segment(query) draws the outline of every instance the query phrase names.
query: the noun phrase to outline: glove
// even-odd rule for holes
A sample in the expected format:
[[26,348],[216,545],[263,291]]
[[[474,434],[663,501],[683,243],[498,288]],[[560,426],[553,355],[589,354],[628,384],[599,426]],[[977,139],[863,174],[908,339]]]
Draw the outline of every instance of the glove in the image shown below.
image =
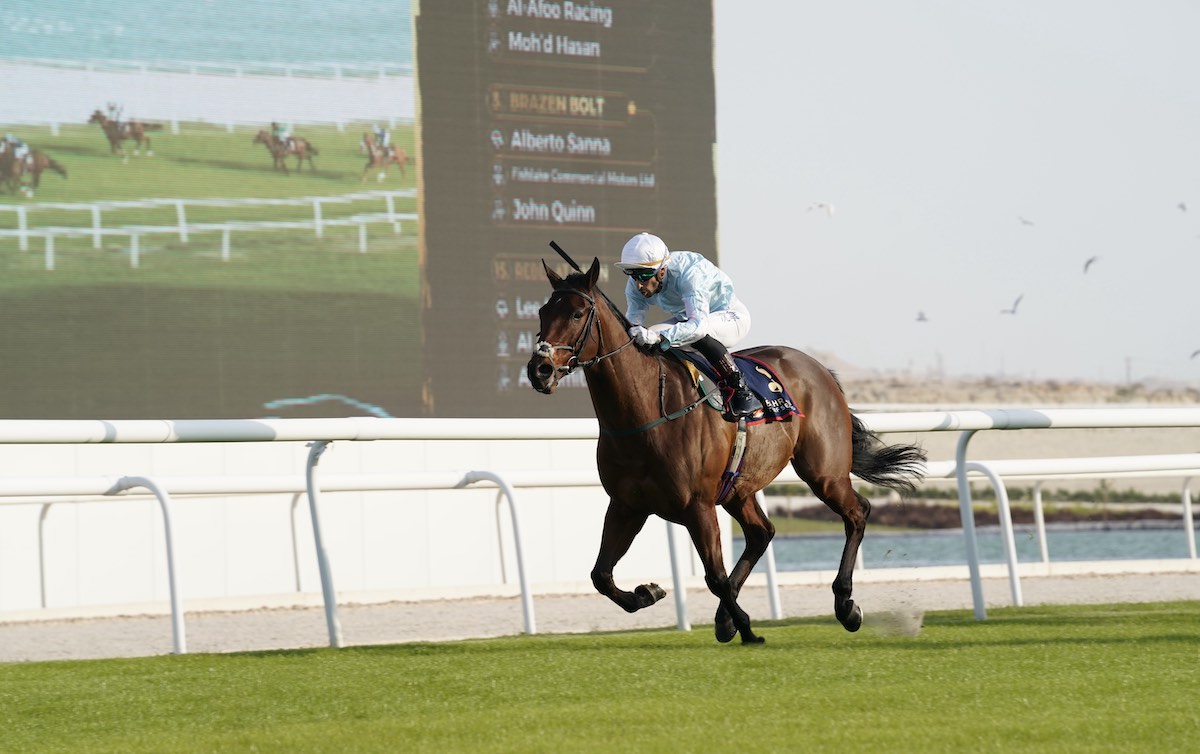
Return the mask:
[[646,346],[650,346],[660,342],[661,338],[659,333],[641,326],[634,326],[629,329],[629,334],[639,345]]

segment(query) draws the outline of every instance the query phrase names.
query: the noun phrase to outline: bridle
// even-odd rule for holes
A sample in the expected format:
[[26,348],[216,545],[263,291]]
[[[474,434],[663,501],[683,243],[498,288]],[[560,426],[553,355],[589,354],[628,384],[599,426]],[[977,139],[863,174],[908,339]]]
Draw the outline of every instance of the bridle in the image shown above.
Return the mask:
[[608,352],[604,352],[603,330],[597,329],[597,356],[582,362],[579,357],[595,325],[597,305],[593,297],[582,291],[572,288],[561,288],[558,292],[578,295],[588,302],[589,308],[585,322],[574,344],[553,344],[542,339],[540,332],[533,352],[535,356],[539,356],[553,361],[553,356],[556,351],[566,351],[571,354],[565,363],[556,367],[556,371],[568,375],[577,368],[587,368],[615,355],[635,342],[632,337],[624,344]]

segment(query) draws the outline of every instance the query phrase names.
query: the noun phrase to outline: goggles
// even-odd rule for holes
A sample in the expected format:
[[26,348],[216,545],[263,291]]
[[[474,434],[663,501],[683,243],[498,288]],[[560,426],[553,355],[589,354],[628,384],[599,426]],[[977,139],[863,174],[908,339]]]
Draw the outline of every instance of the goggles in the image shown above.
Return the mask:
[[644,283],[654,278],[657,273],[658,269],[636,269],[625,271],[628,276],[633,278],[635,281]]

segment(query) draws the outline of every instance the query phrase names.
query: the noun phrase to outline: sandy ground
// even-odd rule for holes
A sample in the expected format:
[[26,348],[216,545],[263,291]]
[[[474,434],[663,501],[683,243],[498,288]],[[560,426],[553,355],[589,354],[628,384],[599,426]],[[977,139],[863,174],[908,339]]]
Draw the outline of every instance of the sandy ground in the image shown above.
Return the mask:
[[[400,602],[366,605],[343,604],[338,608],[344,646],[450,640],[517,635],[525,630],[519,597]],[[152,656],[173,652],[171,618],[165,615],[0,623],[0,662],[14,662]],[[215,653],[329,646],[329,636],[322,608],[292,608],[230,612],[188,613],[185,617],[186,650],[190,653]],[[1021,580],[1024,605],[1120,603],[1200,599],[1200,571],[1183,572],[1026,577]],[[859,581],[854,594],[867,615],[865,632],[904,629],[905,618],[925,611],[973,609],[969,580]],[[536,633],[577,633],[677,626],[672,595],[650,609],[628,615],[597,594],[534,596]],[[832,597],[827,583],[781,585],[780,605],[784,617],[827,616],[832,630],[839,630],[832,614]],[[698,641],[709,641],[715,601],[707,592],[696,590],[688,593],[688,615]],[[771,616],[766,587],[747,586],[740,601],[755,620]],[[984,600],[989,609],[1013,604],[1007,578],[984,578]],[[759,632],[770,640],[769,626]]]

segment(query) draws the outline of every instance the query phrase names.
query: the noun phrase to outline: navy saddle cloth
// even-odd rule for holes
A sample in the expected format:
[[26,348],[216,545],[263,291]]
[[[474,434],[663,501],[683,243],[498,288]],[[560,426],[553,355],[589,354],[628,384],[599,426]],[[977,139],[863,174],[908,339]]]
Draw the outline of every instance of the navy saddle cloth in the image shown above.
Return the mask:
[[[733,357],[746,382],[747,386],[759,399],[763,407],[762,412],[754,415],[747,420],[748,425],[787,420],[794,416],[803,417],[804,413],[797,408],[789,393],[766,363],[752,357],[733,353]],[[717,374],[701,354],[674,347],[669,352],[691,364],[712,384],[707,387],[701,384],[700,389],[711,398],[716,397],[714,406],[721,410],[719,389],[715,388],[719,380]]]

